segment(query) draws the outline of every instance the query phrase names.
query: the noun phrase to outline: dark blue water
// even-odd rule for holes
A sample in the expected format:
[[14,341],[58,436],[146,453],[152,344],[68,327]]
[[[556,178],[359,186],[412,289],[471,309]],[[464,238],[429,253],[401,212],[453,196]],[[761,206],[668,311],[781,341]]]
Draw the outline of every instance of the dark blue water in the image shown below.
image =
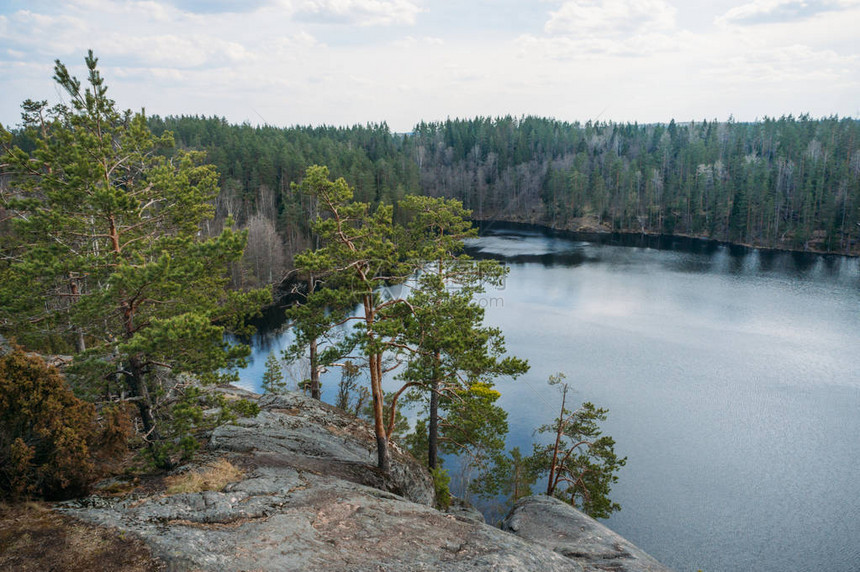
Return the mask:
[[[530,361],[531,372],[517,381],[498,380],[511,428],[509,443],[528,450],[534,428],[557,415],[557,396],[544,382],[551,373],[563,371],[577,392],[576,397],[611,409],[605,428],[617,441],[616,450],[629,459],[611,496],[624,507],[606,524],[678,571],[860,571],[860,276],[858,259],[760,252],[715,245],[669,245],[673,250],[618,246],[508,229],[492,232],[469,245],[474,254],[506,259],[512,270],[503,288],[484,295],[488,323],[502,327],[511,352]],[[242,373],[244,385],[258,389],[266,353],[284,347],[289,334],[258,339],[253,366]]]

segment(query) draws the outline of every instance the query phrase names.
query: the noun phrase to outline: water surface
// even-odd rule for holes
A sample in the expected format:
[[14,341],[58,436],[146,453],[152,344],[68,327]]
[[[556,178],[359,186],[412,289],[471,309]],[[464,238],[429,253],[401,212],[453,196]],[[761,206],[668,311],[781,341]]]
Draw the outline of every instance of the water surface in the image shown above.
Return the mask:
[[629,459],[611,496],[624,507],[606,524],[677,570],[860,570],[860,346],[860,277],[857,259],[758,252],[713,245],[696,252],[603,245],[544,235],[501,230],[472,243],[473,252],[508,260],[512,272],[494,304],[487,304],[487,321],[504,329],[510,350],[529,360],[533,368],[526,379],[499,384],[511,424],[511,444],[528,446],[532,427],[554,415],[555,396],[541,381],[553,372],[565,371],[581,398],[611,409],[605,430],[616,438],[617,450]]
[[[624,507],[606,524],[678,571],[860,571],[860,270],[857,259],[759,251],[684,240],[643,246],[621,246],[610,241],[584,240],[537,231],[498,226],[470,244],[471,254],[504,259],[512,268],[503,288],[482,297],[489,323],[502,327],[511,353],[530,361],[532,371],[518,380],[498,380],[511,427],[509,445],[529,449],[535,428],[556,416],[559,396],[544,383],[549,374],[565,371],[578,399],[611,409],[604,429],[616,439],[618,452],[629,457],[611,497]],[[244,384],[258,389],[265,355],[288,344],[288,334],[258,337],[253,365],[242,373]],[[333,392],[337,379],[323,380],[326,394]]]

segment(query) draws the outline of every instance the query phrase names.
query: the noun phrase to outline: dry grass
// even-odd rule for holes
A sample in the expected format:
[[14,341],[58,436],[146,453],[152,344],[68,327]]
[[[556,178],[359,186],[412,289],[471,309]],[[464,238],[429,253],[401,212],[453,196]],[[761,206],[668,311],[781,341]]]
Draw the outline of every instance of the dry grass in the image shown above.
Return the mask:
[[31,502],[12,505],[0,505],[0,571],[37,572],[52,571],[75,572],[152,572],[166,570],[166,565],[152,556],[148,547],[141,541],[118,532],[78,521],[52,511],[48,504]]
[[190,493],[208,490],[220,491],[228,484],[239,480],[244,473],[224,458],[209,464],[200,471],[190,471],[181,475],[165,478],[168,494]]

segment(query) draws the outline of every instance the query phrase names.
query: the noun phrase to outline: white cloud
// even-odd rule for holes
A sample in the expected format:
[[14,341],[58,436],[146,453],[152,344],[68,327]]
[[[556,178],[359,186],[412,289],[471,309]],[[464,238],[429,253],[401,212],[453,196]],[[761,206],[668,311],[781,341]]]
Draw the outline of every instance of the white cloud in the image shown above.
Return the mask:
[[806,21],[795,21],[753,26],[720,25],[713,28],[710,33],[697,36],[693,50],[699,63],[697,72],[706,77],[705,81],[719,78],[725,82],[737,85],[753,82],[758,86],[770,80],[796,85],[809,84],[810,88],[826,92],[828,84],[817,83],[824,73],[835,78],[856,67],[858,55],[854,27],[846,24],[851,18],[836,12],[828,12]]
[[80,13],[119,16],[128,16],[161,22],[169,22],[176,14],[176,10],[162,1],[154,0],[75,0],[69,3],[69,7]]
[[415,24],[417,14],[423,10],[411,0],[303,0],[295,5],[297,15],[304,19],[323,22],[351,24],[363,26],[374,25]]
[[[844,0],[810,18],[769,25],[735,25],[742,20],[714,21],[731,3],[762,8],[763,0],[720,0],[704,18],[700,9],[709,0],[561,0],[528,6],[508,0],[505,23],[476,19],[480,9],[500,10],[499,0],[456,5],[424,0],[253,0],[236,10],[231,0],[42,0],[0,17],[1,122],[14,123],[21,100],[56,97],[50,71],[55,57],[65,61],[80,78],[85,50],[93,47],[114,98],[122,108],[146,108],[150,113],[219,115],[235,122],[264,120],[274,124],[348,124],[386,120],[394,129],[406,131],[419,121],[479,115],[534,114],[573,120],[661,121],[775,115],[791,112],[855,115],[860,94],[860,67],[857,35],[860,0]],[[388,25],[387,30],[366,28]]]
[[169,34],[169,35],[142,36],[130,37],[124,34],[115,33],[99,42],[101,50],[116,56],[125,56],[149,66],[183,68],[208,66],[215,67],[241,62],[247,62],[256,57],[239,43],[218,39],[208,35],[196,34],[186,36]]
[[167,80],[171,82],[179,82],[183,80],[183,76],[182,72],[176,69],[172,68],[162,69],[164,68],[152,68],[151,72],[154,78],[162,80]]
[[628,57],[637,57],[680,49],[681,38],[676,28],[676,9],[664,0],[574,0],[565,2],[555,11],[550,12],[549,18],[544,27],[545,36],[523,35],[516,40],[521,56],[527,57],[529,52],[536,51],[551,59],[566,60],[594,56],[598,54]]
[[17,49],[30,53],[36,53],[49,54],[53,58],[69,54],[75,50],[79,39],[88,37],[88,24],[84,18],[66,14],[51,15],[24,10],[20,10],[10,15],[7,21],[7,29],[3,35],[3,39],[7,45],[14,45]]
[[628,50],[627,55],[642,56],[647,56],[660,53],[675,52],[684,49],[686,42],[694,39],[691,34],[684,32],[671,34],[651,33],[645,33],[634,36],[630,38],[626,41],[624,47]]
[[516,39],[516,43],[520,49],[519,54],[520,58],[531,58],[535,52],[547,58],[558,60],[589,59],[599,56],[634,58],[650,57],[660,53],[675,52],[683,48],[686,34],[663,34],[656,33],[636,35],[625,39],[603,38],[598,37],[579,39],[567,37],[540,37],[524,35]]
[[793,21],[808,19],[822,13],[843,10],[860,5],[860,0],[754,0],[750,2],[733,8],[717,19],[718,24],[763,24]]
[[418,38],[411,36],[406,36],[406,37],[396,40],[391,44],[394,48],[401,49],[407,49],[416,47],[421,45],[434,46],[442,46],[446,42],[442,39],[437,37],[424,37]]
[[550,13],[550,18],[545,27],[546,32],[553,35],[562,35],[577,38],[624,37],[640,33],[670,30],[674,28],[676,9],[665,0],[574,0],[566,2],[556,11]]
[[738,85],[756,84],[761,85],[793,85],[799,82],[806,83],[818,81],[837,82],[852,77],[860,77],[860,55],[842,56],[831,50],[816,50],[805,45],[796,44],[772,48],[765,47],[737,54],[720,62],[716,62],[701,73],[706,77],[710,76],[723,82]]
[[283,36],[278,38],[272,42],[273,53],[280,58],[289,58],[296,57],[304,52],[313,49],[320,49],[325,47],[312,35],[305,31],[301,31],[289,36]]

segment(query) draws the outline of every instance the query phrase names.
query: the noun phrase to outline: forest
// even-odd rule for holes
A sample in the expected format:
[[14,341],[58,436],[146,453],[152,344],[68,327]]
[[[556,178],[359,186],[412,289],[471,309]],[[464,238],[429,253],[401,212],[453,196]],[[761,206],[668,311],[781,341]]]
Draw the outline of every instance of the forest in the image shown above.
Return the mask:
[[[483,464],[482,485],[491,496],[512,487],[514,498],[542,473],[548,474],[548,495],[566,478],[588,514],[607,516],[619,508],[606,496],[623,462],[596,425],[607,412],[588,403],[573,412],[566,409],[566,383],[558,419],[538,431],[556,433],[555,447],[536,446],[532,457],[504,451],[505,413],[496,404],[495,377],[525,374],[529,364],[505,353],[502,331],[486,326],[474,295],[503,279],[508,269],[494,260],[472,261],[463,255],[464,240],[478,236],[473,220],[523,221],[572,230],[689,235],[766,247],[857,254],[860,219],[860,121],[787,117],[754,123],[716,122],[659,125],[572,123],[529,117],[422,122],[409,134],[392,133],[387,125],[276,128],[233,125],[213,117],[152,117],[116,109],[90,52],[86,88],[57,61],[55,80],[70,98],[70,105],[25,100],[22,128],[0,131],[0,279],[0,330],[28,349],[75,355],[65,370],[77,395],[100,406],[101,419],[125,437],[138,434],[153,465],[168,469],[195,452],[203,425],[254,413],[253,406],[201,395],[200,387],[230,380],[250,350],[224,337],[250,333],[249,319],[272,301],[272,288],[290,277],[297,299],[288,314],[297,339],[284,357],[309,361],[309,394],[320,399],[320,372],[329,367],[344,367],[343,409],[353,409],[351,391],[367,400],[377,442],[379,470],[389,471],[388,441],[398,434],[396,410],[399,397],[425,403],[427,415],[403,441],[434,470],[441,468],[437,453],[460,454]],[[3,489],[19,496],[38,489],[64,495],[71,487],[67,469],[33,462],[34,457],[55,458],[20,414],[33,408],[8,401],[0,414],[17,433],[0,436]],[[57,380],[50,400],[36,399],[52,372],[19,351],[3,361],[2,383],[21,402],[77,403]],[[84,458],[94,438],[93,409],[82,403],[75,430],[61,425],[43,433],[74,431],[76,440],[57,438],[66,458]],[[382,377],[394,371],[402,387],[390,395],[382,390]],[[365,368],[370,388],[362,394],[354,387],[359,367]],[[563,434],[575,443],[558,462]],[[264,385],[274,391],[279,377],[268,370]],[[222,412],[204,423],[204,405]],[[409,289],[396,296],[387,287],[409,283]],[[557,472],[569,460],[573,464],[564,476]],[[342,324],[357,326],[343,335]]]
[[[599,518],[621,509],[607,496],[626,460],[614,454],[614,440],[598,428],[608,411],[584,402],[578,410],[567,410],[565,384],[558,419],[538,431],[555,432],[554,446],[535,445],[532,457],[504,451],[508,414],[496,404],[495,378],[528,372],[528,362],[507,354],[501,329],[484,325],[484,310],[476,299],[487,285],[500,286],[509,269],[496,260],[474,261],[464,254],[464,241],[479,234],[460,199],[406,194],[407,183],[390,184],[419,173],[385,127],[331,131],[309,131],[237,130],[219,121],[177,120],[180,128],[211,125],[218,142],[211,155],[235,168],[222,167],[224,191],[220,192],[218,168],[205,160],[206,143],[187,128],[178,145],[172,129],[153,129],[144,114],[118,110],[89,51],[85,85],[57,60],[54,78],[70,102],[49,107],[47,101],[24,101],[24,128],[13,133],[0,126],[0,499],[69,498],[86,494],[95,479],[121,471],[175,470],[194,456],[215,427],[261,411],[253,399],[228,398],[214,387],[234,382],[251,349],[241,342],[254,331],[250,321],[273,302],[271,285],[292,264],[297,296],[287,314],[296,339],[281,357],[271,355],[262,382],[267,393],[285,390],[278,360],[307,362],[310,377],[299,387],[321,400],[321,373],[328,368],[342,368],[338,407],[372,422],[379,472],[393,472],[389,441],[398,437],[425,464],[434,478],[437,504],[444,509],[450,501],[441,455],[461,455],[487,477],[473,480],[476,494],[523,496],[544,473],[548,476],[547,491]],[[302,166],[322,148],[329,160],[352,156],[361,192],[320,165]],[[266,162],[266,149],[294,134],[301,182],[286,183],[290,175],[277,160],[292,157],[286,147]],[[408,436],[409,422],[396,413],[405,400],[427,413]],[[391,394],[382,390],[385,375],[403,384]],[[385,156],[403,169],[384,174]],[[234,154],[250,150],[246,160]]]
[[327,165],[335,177],[343,177],[355,187],[356,200],[393,204],[409,193],[460,199],[475,219],[529,222],[559,229],[685,235],[760,247],[858,255],[860,247],[860,120],[835,117],[786,116],[748,123],[733,120],[641,125],[606,122],[571,123],[538,117],[454,119],[418,124],[411,133],[393,133],[386,123],[347,127],[289,127],[234,125],[216,117],[149,117],[149,126],[156,135],[171,130],[179,147],[205,151],[222,176],[214,224],[229,216],[250,234],[241,279],[250,284],[275,282],[291,265],[292,255],[308,245],[308,200],[289,188],[311,164]]
[[[753,122],[717,121],[659,124],[599,122],[573,123],[538,117],[484,117],[418,123],[410,133],[393,133],[386,123],[336,127],[235,125],[216,117],[183,116],[147,117],[148,126],[156,137],[171,131],[178,148],[203,151],[220,174],[220,189],[209,234],[220,232],[227,217],[250,235],[243,261],[234,271],[233,285],[251,286],[278,283],[293,266],[292,256],[308,246],[312,205],[291,187],[311,165],[327,165],[334,177],[344,177],[355,189],[356,200],[392,204],[409,194],[459,199],[476,220],[500,220],[538,224],[562,230],[683,235],[766,248],[860,255],[860,121],[851,118],[790,116]],[[24,129],[12,131],[16,145],[30,151],[34,145]]]

